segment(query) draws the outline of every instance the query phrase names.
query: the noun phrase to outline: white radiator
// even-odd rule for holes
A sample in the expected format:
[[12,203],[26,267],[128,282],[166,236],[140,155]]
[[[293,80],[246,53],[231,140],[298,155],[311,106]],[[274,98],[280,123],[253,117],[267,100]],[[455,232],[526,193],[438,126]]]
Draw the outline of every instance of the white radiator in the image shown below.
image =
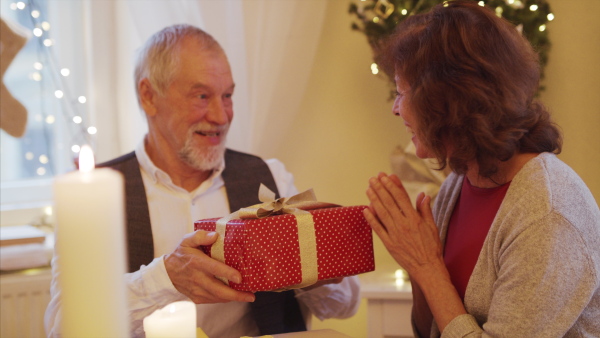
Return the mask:
[[1,295],[0,312],[0,338],[42,338],[46,336],[44,328],[43,321],[45,310],[50,299],[50,294],[51,272],[50,268],[45,268],[41,269],[31,269],[15,273],[3,273],[0,277],[0,291]]

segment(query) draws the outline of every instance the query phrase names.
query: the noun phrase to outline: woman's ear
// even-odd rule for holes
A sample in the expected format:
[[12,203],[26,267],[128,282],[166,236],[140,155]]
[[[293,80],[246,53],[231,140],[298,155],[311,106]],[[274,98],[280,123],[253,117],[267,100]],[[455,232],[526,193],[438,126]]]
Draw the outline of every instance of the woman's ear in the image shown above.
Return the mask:
[[139,96],[140,104],[143,109],[148,117],[156,115],[157,111],[155,104],[155,99],[158,94],[156,92],[147,78],[144,78],[139,82],[138,87]]

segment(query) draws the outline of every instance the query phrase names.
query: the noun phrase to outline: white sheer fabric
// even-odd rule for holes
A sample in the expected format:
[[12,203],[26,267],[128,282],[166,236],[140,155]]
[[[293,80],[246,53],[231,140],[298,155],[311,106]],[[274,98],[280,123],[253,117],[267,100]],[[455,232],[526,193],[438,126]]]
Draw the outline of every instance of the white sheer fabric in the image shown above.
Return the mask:
[[[197,25],[213,35],[221,44],[228,55],[236,85],[234,100],[235,115],[228,142],[229,147],[255,153],[268,143],[281,141],[286,127],[293,121],[305,89],[317,46],[327,3],[320,0],[160,0],[95,1],[87,0],[84,7],[84,24],[88,81],[92,120],[98,128],[96,157],[101,161],[132,150],[147,130],[143,115],[138,108],[132,79],[135,51],[149,36],[167,25],[185,23]],[[267,127],[271,139],[265,140],[262,136]]]

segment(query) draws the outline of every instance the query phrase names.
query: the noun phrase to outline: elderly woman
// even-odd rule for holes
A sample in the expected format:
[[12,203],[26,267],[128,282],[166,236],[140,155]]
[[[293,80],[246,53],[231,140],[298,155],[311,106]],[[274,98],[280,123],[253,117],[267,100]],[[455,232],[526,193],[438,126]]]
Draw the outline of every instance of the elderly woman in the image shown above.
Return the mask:
[[539,80],[539,67],[536,53],[514,27],[474,1],[456,1],[437,6],[430,13],[409,17],[398,28],[385,53],[384,65],[395,74],[397,94],[392,113],[403,118],[420,158],[435,158],[442,169],[449,165],[452,172],[442,185],[432,213],[429,197],[420,194],[414,208],[397,176],[381,174],[371,179],[367,193],[372,205],[365,211],[365,216],[392,256],[410,274],[413,290],[413,327],[416,336],[465,337],[470,336],[525,337],[600,337],[600,210],[590,191],[573,170],[556,157],[562,146],[561,136],[544,106],[534,100]]

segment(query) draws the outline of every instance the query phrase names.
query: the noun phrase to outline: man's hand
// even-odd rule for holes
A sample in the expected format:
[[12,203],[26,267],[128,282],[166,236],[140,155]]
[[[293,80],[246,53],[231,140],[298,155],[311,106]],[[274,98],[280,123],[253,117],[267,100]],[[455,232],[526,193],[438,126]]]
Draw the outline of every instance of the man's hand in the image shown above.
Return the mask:
[[236,283],[241,283],[241,274],[235,269],[207,256],[197,246],[213,244],[218,236],[216,232],[208,232],[200,230],[185,236],[175,251],[165,257],[165,264],[168,275],[176,289],[197,304],[206,303],[220,303],[232,301],[253,302],[255,298],[254,293],[233,290],[214,277],[217,276],[224,277]]

